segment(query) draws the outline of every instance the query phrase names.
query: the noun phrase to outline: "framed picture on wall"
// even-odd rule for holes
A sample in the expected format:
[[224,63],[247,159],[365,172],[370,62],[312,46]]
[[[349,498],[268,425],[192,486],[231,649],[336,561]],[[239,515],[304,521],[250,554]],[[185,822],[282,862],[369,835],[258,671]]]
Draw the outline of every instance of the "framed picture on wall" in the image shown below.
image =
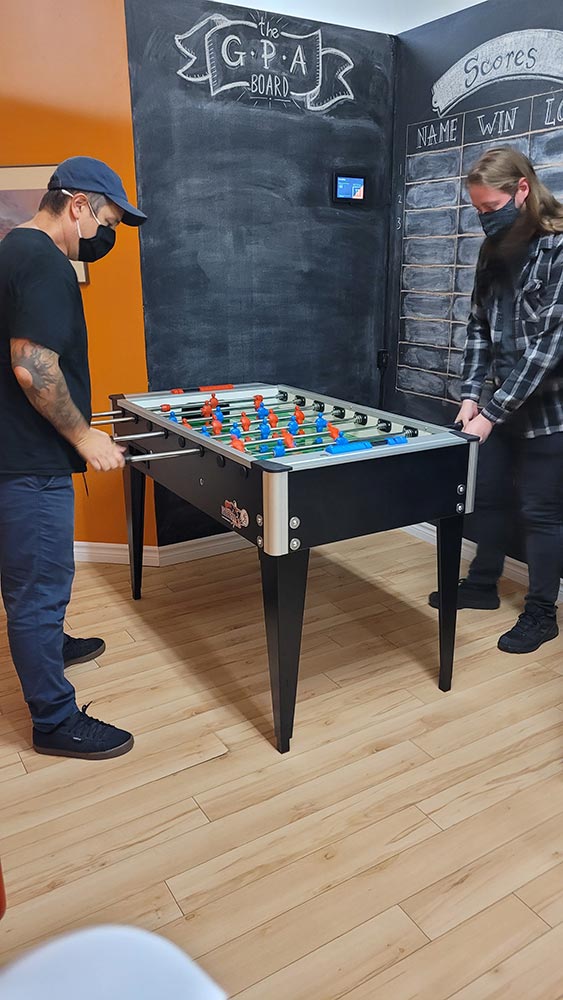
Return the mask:
[[[37,210],[41,199],[46,190],[49,179],[56,169],[56,165],[45,165],[33,166],[26,165],[20,166],[0,167],[0,241],[10,230],[33,217]],[[86,264],[79,261],[71,261],[80,283],[88,284],[89,278]]]

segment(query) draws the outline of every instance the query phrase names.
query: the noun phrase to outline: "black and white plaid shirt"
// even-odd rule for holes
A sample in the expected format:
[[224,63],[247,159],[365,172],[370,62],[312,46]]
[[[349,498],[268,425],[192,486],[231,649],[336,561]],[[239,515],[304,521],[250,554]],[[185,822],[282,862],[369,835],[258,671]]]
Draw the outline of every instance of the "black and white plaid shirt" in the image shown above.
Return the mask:
[[503,332],[502,301],[494,296],[486,305],[479,302],[474,290],[463,361],[461,398],[480,402],[486,378],[492,376],[497,389],[485,404],[481,414],[494,423],[503,423],[509,420],[519,434],[531,438],[563,431],[563,233],[540,236],[532,243],[530,252],[516,282],[513,301],[514,341],[518,360],[509,375],[502,381],[495,377],[495,363],[500,358]]

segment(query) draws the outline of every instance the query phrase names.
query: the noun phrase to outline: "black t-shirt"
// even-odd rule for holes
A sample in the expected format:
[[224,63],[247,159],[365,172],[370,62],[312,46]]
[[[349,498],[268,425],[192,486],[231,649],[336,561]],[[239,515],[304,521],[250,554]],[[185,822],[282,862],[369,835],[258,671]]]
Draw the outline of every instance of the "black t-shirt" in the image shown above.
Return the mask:
[[62,475],[86,470],[85,463],[77,452],[31,404],[16,379],[11,366],[10,338],[27,339],[57,353],[60,366],[73,401],[88,423],[91,417],[91,405],[86,326],[77,276],[69,260],[45,232],[29,228],[13,229],[0,243],[0,474]]

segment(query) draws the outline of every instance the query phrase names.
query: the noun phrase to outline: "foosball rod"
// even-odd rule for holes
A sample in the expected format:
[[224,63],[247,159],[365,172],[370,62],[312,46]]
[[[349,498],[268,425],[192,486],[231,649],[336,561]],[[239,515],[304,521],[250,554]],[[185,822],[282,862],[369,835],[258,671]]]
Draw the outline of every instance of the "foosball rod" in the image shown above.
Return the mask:
[[[323,449],[325,450],[332,445],[337,445],[337,441],[332,441],[319,444],[310,444],[304,447],[300,447],[296,444],[292,447],[286,446],[286,455],[290,455],[294,453],[308,454],[309,452]],[[383,445],[387,442],[389,435],[383,435],[375,438],[367,439],[359,439],[360,443],[365,441],[373,446]],[[269,445],[268,452],[264,451],[256,454],[250,451],[246,452],[253,458],[258,457],[266,458],[275,457],[273,450],[275,445]],[[243,440],[245,446],[245,450],[258,447],[255,442],[246,444]],[[350,444],[358,443],[358,440],[349,442]],[[279,443],[283,445],[283,440],[279,438]],[[261,443],[266,444],[266,442]]]
[[157,453],[147,453],[139,455],[130,456],[125,456],[125,462],[129,464],[144,462],[151,462],[157,460],[168,459],[186,455],[201,454],[200,448],[196,448],[194,449],[184,449],[167,452]]
[[[179,400],[176,404],[168,403],[147,407],[147,411],[154,413],[165,412],[174,412],[179,415],[199,417],[203,407],[196,404],[182,404]],[[271,402],[264,400],[262,405],[275,412],[294,412],[297,407],[304,413],[310,411],[319,414],[325,412],[312,404],[299,405],[296,401],[290,402],[283,402],[276,400]],[[255,412],[256,408],[252,400],[243,404],[238,400],[232,404],[227,401],[218,404],[221,410],[228,410],[230,416],[239,416],[244,412]],[[169,410],[163,410],[162,406],[169,407]],[[332,408],[344,409],[336,406]],[[215,405],[211,409],[216,410]]]
[[[343,420],[351,421],[359,426],[368,426],[368,416],[360,411],[356,410],[353,417],[343,417],[330,413],[326,410],[320,411],[313,407],[298,407],[303,412],[310,410],[317,416],[324,416],[326,420],[330,416],[329,422],[335,423]],[[170,406],[170,410],[162,411],[158,408],[153,409],[155,413],[165,414],[173,413],[178,417],[184,418],[191,422],[199,421],[207,422],[213,419],[213,414],[205,418],[201,413],[201,409],[196,410],[191,414],[188,408]],[[245,410],[235,411],[229,409],[229,413],[224,415],[231,420],[239,420],[244,412],[252,422],[257,421],[268,420],[267,416],[259,417],[251,409],[252,417]],[[286,413],[293,417],[297,403],[290,406],[283,406],[273,411],[280,419],[285,419]],[[384,418],[377,418],[377,423],[382,422],[391,426],[391,422]],[[335,405],[332,410],[345,411],[343,407],[339,407]]]
[[[363,428],[367,427],[368,425],[359,424],[354,418],[348,418],[334,417],[326,422],[336,425],[349,424],[354,427]],[[256,433],[264,421],[269,422],[267,417],[259,418],[250,419],[251,426],[246,431],[242,429],[240,434]],[[192,426],[198,424],[209,427],[210,421],[214,418],[208,418],[198,417],[188,421],[194,430],[200,431],[202,426]],[[214,437],[228,436],[231,431],[222,431],[218,434],[213,434]],[[273,431],[278,430],[278,425],[270,425]],[[225,420],[220,422],[224,425],[228,425],[229,421]],[[280,421],[280,430],[285,421],[284,417],[284,421]],[[305,421],[298,426],[305,426]],[[174,424],[175,420],[170,422]],[[283,429],[286,429],[284,425]]]
[[[314,437],[318,437],[323,434],[331,436],[325,427],[323,430],[304,431],[303,433],[287,431],[292,437],[302,439]],[[263,439],[257,438],[252,438],[252,442],[244,442],[247,443],[260,443],[268,440],[272,437],[272,433],[277,433],[280,440],[282,435],[288,428],[282,428],[278,431],[276,427],[268,437]],[[231,432],[227,431],[219,434],[210,433],[210,437],[215,440],[219,440],[235,436]],[[240,439],[244,441],[244,437],[252,433],[257,434],[257,429],[246,432],[241,432]],[[350,432],[357,428],[359,430],[358,425],[353,424],[350,429]],[[348,424],[350,421],[341,421],[340,426]],[[202,433],[198,428],[195,433]]]
[[90,424],[91,428],[92,427],[107,425],[111,425],[123,422],[130,422],[134,419],[132,415],[130,416],[104,419],[100,420],[92,420]]
[[113,435],[113,441],[116,443],[133,441],[142,439],[166,436],[167,432],[163,429],[162,431],[158,431],[118,436],[120,435]]

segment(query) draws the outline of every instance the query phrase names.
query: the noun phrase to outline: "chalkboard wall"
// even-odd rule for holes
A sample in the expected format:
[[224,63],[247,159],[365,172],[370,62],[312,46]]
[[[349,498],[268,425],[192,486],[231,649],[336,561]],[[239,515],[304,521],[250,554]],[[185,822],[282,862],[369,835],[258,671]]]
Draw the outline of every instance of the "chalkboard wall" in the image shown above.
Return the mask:
[[[563,198],[563,5],[560,0],[534,0],[533,5],[493,0],[407,32],[399,38],[195,0],[126,0],[126,6],[138,187],[149,222],[140,230],[150,389],[228,381],[284,381],[366,403],[384,402],[391,411],[447,423],[457,412],[460,389],[459,373],[475,263],[482,235],[464,189],[464,174],[484,148],[512,142],[533,159],[547,185]],[[159,544],[216,533],[217,525],[165,491],[156,490]],[[331,172],[342,167],[366,172],[368,205],[337,207],[331,202]],[[380,347],[388,347],[391,361],[382,383],[375,358]]]
[[540,177],[559,197],[563,197],[563,33],[563,7],[561,0],[534,0],[534,4],[520,4],[510,0],[489,0],[485,3],[402,34],[398,40],[391,240],[388,339],[392,362],[385,378],[384,396],[387,407],[409,415],[446,422],[456,415],[460,397],[460,367],[475,266],[483,234],[464,187],[464,175],[485,149],[498,145],[514,145],[532,159]]
[[[282,17],[220,4],[169,0],[127,0],[126,8],[137,174],[140,200],[149,222],[140,230],[149,389],[251,380],[280,381],[372,404],[380,398],[376,355],[384,340],[393,105],[395,40],[385,35]],[[157,490],[157,520],[160,545],[216,532],[218,526],[162,490]],[[365,172],[367,206],[335,206],[331,199],[332,172],[343,167]]]
[[[475,266],[483,233],[464,186],[464,175],[485,149],[498,145],[514,145],[533,160],[540,178],[563,199],[563,6],[560,0],[534,0],[533,4],[516,3],[512,0],[489,0],[485,3],[403,34],[398,38],[391,238],[388,337],[391,360],[382,392],[388,409],[445,424],[454,419],[459,407],[461,381],[459,377]],[[509,555],[523,560],[522,531],[514,521]],[[465,524],[466,537],[474,538],[471,518]]]

